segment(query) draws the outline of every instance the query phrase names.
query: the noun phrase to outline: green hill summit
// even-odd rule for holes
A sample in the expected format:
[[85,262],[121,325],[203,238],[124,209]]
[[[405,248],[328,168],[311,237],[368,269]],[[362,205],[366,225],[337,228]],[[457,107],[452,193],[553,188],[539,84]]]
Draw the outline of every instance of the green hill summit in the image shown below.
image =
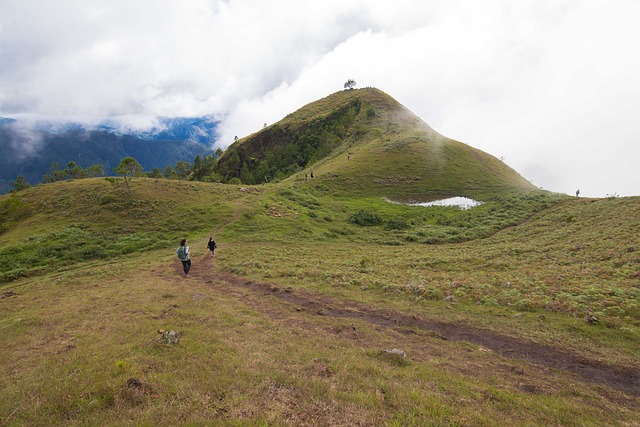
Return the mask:
[[305,175],[321,179],[335,191],[352,193],[389,196],[442,194],[461,195],[529,189],[536,189],[533,185],[504,163],[489,154],[439,134],[417,116],[386,93],[374,88],[340,91],[305,106],[287,116],[278,122],[232,144],[218,162],[218,170],[226,183],[237,177],[243,184],[256,184],[287,179],[304,179]]

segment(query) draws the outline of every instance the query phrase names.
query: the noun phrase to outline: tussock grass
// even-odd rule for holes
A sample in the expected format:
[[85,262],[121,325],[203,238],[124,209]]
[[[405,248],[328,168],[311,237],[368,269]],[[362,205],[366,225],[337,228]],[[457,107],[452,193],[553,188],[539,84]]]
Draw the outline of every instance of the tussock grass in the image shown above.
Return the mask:
[[[224,425],[296,424],[301,425],[339,425],[347,423],[403,425],[411,424],[491,424],[499,420],[520,424],[627,422],[633,419],[633,411],[611,401],[605,402],[566,375],[547,377],[541,369],[506,360],[473,344],[445,342],[425,331],[385,330],[357,319],[335,319],[313,312],[293,310],[288,304],[221,281],[205,279],[207,268],[217,268],[205,258],[197,258],[192,279],[180,278],[172,261],[157,251],[108,266],[88,268],[82,275],[70,272],[14,282],[18,295],[2,301],[3,352],[0,356],[1,386],[0,414],[6,424],[62,424],[175,424],[213,422]],[[181,339],[175,346],[160,343],[156,330],[179,330]],[[380,355],[381,348],[404,348],[408,358],[401,363]],[[426,307],[405,301],[418,314]],[[229,247],[220,251],[226,258]]]
[[[486,203],[467,212],[451,208],[418,208],[388,203],[375,183],[350,197],[320,175],[307,183],[295,176],[279,184],[246,187],[146,179],[134,180],[131,196],[102,179],[54,183],[0,198],[7,215],[0,238],[1,273],[0,326],[4,351],[0,352],[0,424],[17,425],[96,424],[349,425],[634,425],[639,397],[604,385],[586,383],[570,373],[503,356],[475,343],[445,340],[429,329],[381,324],[354,312],[356,306],[479,328],[574,353],[588,360],[624,367],[638,366],[638,335],[640,328],[638,213],[640,198],[577,199],[531,190],[508,191],[495,187],[471,194]],[[174,253],[179,238],[190,238],[193,255],[192,277],[184,279]],[[382,222],[365,226],[349,221],[360,209],[374,212]],[[171,345],[160,343],[158,329],[179,331],[180,343]],[[214,232],[219,248],[215,259],[205,257],[208,233]],[[405,350],[407,360],[381,357],[381,349]],[[407,195],[428,193],[414,191],[412,180],[394,187]],[[283,295],[309,298],[302,303],[275,297],[274,290]],[[332,316],[330,309],[349,307],[351,316]],[[600,320],[590,325],[583,319],[589,313]]]

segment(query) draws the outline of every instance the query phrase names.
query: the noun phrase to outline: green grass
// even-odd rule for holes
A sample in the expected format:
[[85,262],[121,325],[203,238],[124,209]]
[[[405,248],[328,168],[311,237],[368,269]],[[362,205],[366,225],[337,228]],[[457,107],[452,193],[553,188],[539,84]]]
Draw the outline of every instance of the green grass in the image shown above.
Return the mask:
[[[293,310],[286,304],[219,282],[179,279],[159,250],[142,257],[86,270],[79,276],[72,271],[14,283],[18,296],[3,300],[1,328],[3,340],[0,413],[5,424],[175,424],[213,422],[224,425],[277,425],[288,423],[319,425],[358,423],[385,425],[488,425],[506,421],[516,425],[545,424],[625,424],[633,421],[633,411],[613,402],[603,402],[597,394],[563,375],[547,378],[537,370],[500,357],[471,344],[446,342],[420,331],[407,335],[394,330],[386,331],[362,321],[333,319]],[[158,338],[157,329],[178,330],[182,336],[178,345],[161,344]],[[404,363],[380,355],[380,348],[403,347],[408,355]],[[432,309],[406,301],[402,304],[419,314]],[[513,378],[512,369],[528,372]],[[142,386],[130,386],[132,378]]]
[[493,156],[462,143],[442,136],[387,94],[374,88],[341,91],[309,104],[285,117],[280,121],[234,143],[220,159],[219,171],[228,180],[235,176],[247,184],[277,181],[303,181],[306,174],[312,183],[320,183],[334,195],[359,196],[384,196],[442,194],[484,197],[491,194],[520,191],[536,191],[535,187],[515,171]]
[[[55,183],[0,197],[3,224],[0,233],[0,332],[4,349],[0,355],[0,425],[197,425],[211,423],[219,425],[634,425],[640,397],[602,384],[587,383],[570,372],[510,357],[466,340],[445,340],[434,331],[418,327],[384,324],[384,313],[467,326],[568,352],[589,361],[624,367],[638,366],[640,327],[640,225],[637,220],[640,198],[579,199],[512,185],[466,186],[459,195],[474,197],[485,204],[470,210],[413,207],[385,202],[385,196],[431,196],[437,192],[406,175],[365,176],[351,169],[367,145],[354,148],[350,161],[340,155],[317,164],[317,177],[306,182],[299,176],[272,185],[242,186],[147,179],[133,180],[131,195],[101,178]],[[174,252],[180,238],[189,238],[193,254],[192,278],[184,279]],[[416,146],[416,135],[404,134],[383,151]],[[181,342],[174,345],[160,343],[158,330],[178,330]],[[212,231],[219,246],[216,259],[206,258],[205,244]],[[388,358],[382,349],[405,350],[407,359]],[[374,104],[373,120],[384,120],[382,104]],[[382,314],[374,319],[356,315],[366,309]],[[600,322],[588,325],[585,315],[595,315]],[[383,173],[391,163],[380,163]]]
[[[222,186],[146,180],[145,184],[139,181],[133,183],[133,194],[129,194],[101,179],[64,182],[32,188],[26,194],[7,196],[3,203],[7,208],[6,224],[21,223],[16,227],[8,228],[0,238],[3,244],[0,248],[0,283],[72,266],[80,262],[91,260],[104,260],[128,256],[132,254],[175,245],[184,237],[190,234],[209,232],[220,226],[233,215],[235,194],[232,189]],[[15,207],[28,206],[28,209]]]

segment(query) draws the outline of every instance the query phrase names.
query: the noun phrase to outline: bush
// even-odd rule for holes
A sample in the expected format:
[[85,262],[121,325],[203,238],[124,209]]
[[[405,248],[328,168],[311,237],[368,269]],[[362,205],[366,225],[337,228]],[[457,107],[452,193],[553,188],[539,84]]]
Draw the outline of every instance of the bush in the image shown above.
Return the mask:
[[382,224],[382,219],[378,213],[374,211],[366,209],[361,209],[350,216],[349,221],[355,224],[362,226],[374,226]]
[[367,118],[371,118],[375,117],[376,114],[374,109],[372,106],[368,106],[366,109],[366,114]]
[[404,230],[409,228],[409,224],[403,219],[399,218],[401,219],[392,219],[388,221],[387,222],[385,226],[385,230]]

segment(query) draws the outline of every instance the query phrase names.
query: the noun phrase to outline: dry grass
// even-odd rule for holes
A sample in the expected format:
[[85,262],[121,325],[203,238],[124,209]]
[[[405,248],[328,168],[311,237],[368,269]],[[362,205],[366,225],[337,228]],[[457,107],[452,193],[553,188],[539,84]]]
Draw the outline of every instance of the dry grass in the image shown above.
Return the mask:
[[[485,239],[460,244],[428,245],[403,241],[400,246],[380,245],[400,233],[379,227],[357,228],[344,220],[350,207],[371,203],[367,200],[346,201],[297,191],[295,201],[285,201],[268,187],[243,189],[212,184],[142,180],[134,184],[135,204],[110,219],[106,203],[94,212],[83,208],[85,198],[101,198],[111,190],[94,180],[86,193],[78,182],[55,185],[57,209],[47,212],[47,188],[31,189],[37,211],[0,237],[3,250],[24,242],[32,229],[50,233],[73,222],[86,222],[103,215],[106,222],[94,224],[99,231],[142,233],[153,226],[164,230],[175,199],[200,225],[187,229],[194,255],[192,278],[182,278],[172,243],[160,249],[138,250],[124,256],[60,265],[3,284],[0,302],[0,424],[13,425],[158,425],[202,424],[247,425],[634,425],[640,400],[636,387],[585,378],[574,368],[555,367],[481,344],[472,337],[451,339],[427,325],[437,322],[490,336],[504,336],[520,343],[550,346],[557,354],[571,354],[599,372],[638,367],[638,223],[638,198],[557,201],[529,217],[527,221]],[[213,229],[220,247],[216,259],[205,257],[205,242]],[[160,342],[158,330],[178,330],[181,342],[171,345]],[[334,239],[322,233],[330,228],[357,231]],[[407,358],[395,358],[380,350],[397,348],[406,352]],[[299,206],[315,206],[313,197],[320,202],[315,219]],[[583,322],[588,312],[601,318],[595,326]],[[382,215],[403,214],[407,211],[385,206]],[[150,216],[138,219],[126,216],[141,210]],[[283,216],[267,216],[274,206]],[[166,239],[179,232],[169,227]],[[450,214],[453,222],[466,217]]]
[[[634,417],[632,398],[614,390],[588,387],[569,375],[504,357],[476,344],[446,341],[430,331],[403,327],[382,327],[365,319],[337,318],[312,307],[298,305],[260,290],[263,285],[217,272],[233,258],[263,256],[256,246],[222,246],[217,261],[207,257],[196,240],[192,278],[182,278],[174,258],[155,252],[118,263],[85,269],[80,276],[72,271],[14,283],[12,288],[16,295],[2,300],[3,351],[0,360],[2,384],[0,418],[6,424],[110,424],[174,424],[213,422],[223,425],[492,425],[498,420],[516,425],[629,423]],[[268,278],[282,293],[303,296],[307,287],[317,299],[329,293],[346,301],[355,297],[379,307],[389,293],[353,291],[353,284],[336,283],[327,291],[320,272],[341,267],[332,257],[317,266],[316,273]],[[387,306],[425,316],[431,315],[429,306],[396,296]],[[161,344],[157,329],[180,331],[180,343],[173,345]],[[408,357],[401,361],[385,356],[381,349],[402,348]],[[455,309],[449,318],[480,319],[484,316]],[[290,264],[292,269],[308,270],[304,256]],[[525,330],[533,326],[520,323],[511,330]],[[357,262],[350,268],[355,271],[368,268]],[[289,249],[307,252],[308,246]],[[282,256],[281,248],[268,249]]]

